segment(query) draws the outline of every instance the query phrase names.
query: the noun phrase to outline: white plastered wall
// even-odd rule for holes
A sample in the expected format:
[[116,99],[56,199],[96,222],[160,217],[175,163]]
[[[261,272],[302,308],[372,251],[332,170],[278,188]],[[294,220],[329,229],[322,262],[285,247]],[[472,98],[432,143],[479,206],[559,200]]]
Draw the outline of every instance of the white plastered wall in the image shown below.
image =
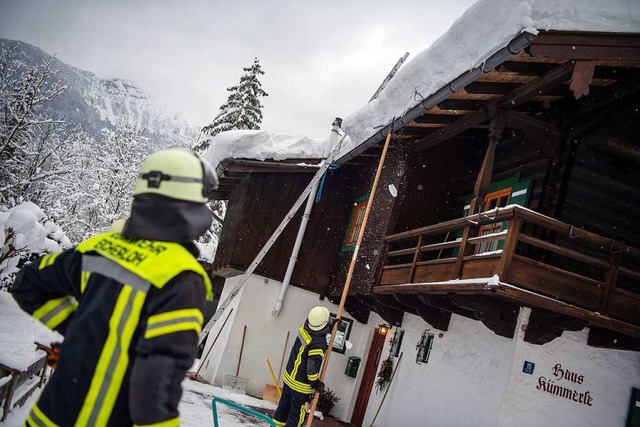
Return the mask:
[[[588,329],[576,332],[565,331],[563,336],[541,346],[519,341],[516,346],[513,366],[501,416],[500,427],[518,426],[527,427],[540,426],[593,427],[625,425],[630,401],[632,388],[640,388],[640,356],[638,352],[604,349],[587,346]],[[541,378],[572,392],[572,400],[545,391],[540,386]],[[524,361],[533,362],[535,366],[532,374],[523,373]],[[591,398],[590,405],[574,401],[573,396],[580,401],[580,394],[586,396],[587,392]],[[562,371],[570,373],[559,378],[554,375],[555,365],[559,365],[556,371],[559,376]]]
[[[284,362],[285,366],[291,348],[297,336],[299,327],[304,321],[310,309],[317,305],[325,305],[335,314],[338,307],[327,300],[320,300],[318,294],[291,286],[288,289],[281,313],[278,317],[274,317],[271,312],[282,283],[253,274],[228,310],[233,307],[234,311],[209,356],[204,362],[201,374],[205,380],[221,387],[227,374],[235,375],[238,365],[244,326],[247,326],[244,346],[238,376],[248,379],[247,394],[257,397],[262,397],[264,385],[272,383],[265,359],[265,355],[269,358],[277,376],[280,369],[287,332],[289,330],[289,337],[285,351]],[[360,380],[366,352],[368,348],[372,331],[382,321],[377,315],[371,314],[368,326],[354,320],[349,340],[354,346],[343,354],[332,352],[326,377],[324,382],[340,399],[330,414],[344,420],[350,419]],[[363,359],[356,379],[349,377],[344,373],[349,356],[355,356]],[[203,355],[206,354],[224,319],[224,314],[209,334]],[[222,297],[223,301],[241,277],[226,279]],[[354,319],[345,310],[343,317]]]
[[[453,314],[448,331],[440,331],[430,326],[419,317],[405,313],[402,326],[405,331],[402,347],[403,357],[387,395],[374,426],[394,426],[398,427],[423,425],[444,426],[497,426],[499,418],[502,399],[511,366],[512,340],[497,336],[481,323]],[[435,336],[428,364],[416,365],[416,344],[427,327]],[[385,392],[373,392],[368,407],[363,425],[369,426]],[[388,355],[388,338],[382,360]]]
[[[586,346],[588,330],[569,332],[545,345],[533,345],[523,341],[524,332],[518,324],[516,339],[507,339],[496,335],[480,322],[453,315],[448,332],[437,331],[417,316],[405,314],[402,327],[406,330],[402,346],[403,360],[374,426],[488,426],[512,427],[543,426],[621,426],[625,425],[632,388],[640,388],[640,357],[637,352],[602,349]],[[589,393],[593,400],[592,407],[536,389],[541,376],[554,380],[553,369],[558,363],[566,370],[585,376],[580,385],[567,380],[556,380],[556,384],[574,389],[579,393]],[[415,363],[416,350],[415,346],[426,327],[436,334],[429,362],[420,366]],[[370,426],[383,394],[372,393],[363,425]],[[523,373],[524,360],[535,363],[534,374]],[[383,359],[388,355],[388,338]],[[521,311],[520,322],[527,322]]]

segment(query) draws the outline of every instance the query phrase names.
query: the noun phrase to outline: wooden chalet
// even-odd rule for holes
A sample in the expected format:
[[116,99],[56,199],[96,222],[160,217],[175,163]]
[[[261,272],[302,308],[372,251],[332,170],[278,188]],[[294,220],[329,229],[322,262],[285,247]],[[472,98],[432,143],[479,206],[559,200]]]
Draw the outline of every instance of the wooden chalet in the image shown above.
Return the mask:
[[[395,325],[405,312],[418,315],[435,327],[446,332],[452,313],[479,320],[500,336],[513,337],[520,306],[532,308],[525,341],[542,345],[567,331],[590,327],[589,345],[640,350],[640,34],[554,32],[522,33],[478,67],[466,72],[430,96],[416,95],[416,106],[399,119],[380,125],[379,132],[337,161],[340,167],[328,173],[313,211],[291,283],[335,301],[340,296],[357,231],[387,133],[394,135],[368,223],[346,308],[355,319],[365,322],[371,310]],[[300,165],[301,161],[271,162],[232,160],[222,166],[220,197],[230,202],[213,268],[214,274],[228,278],[244,271],[309,181],[317,167]],[[300,220],[300,212],[255,272],[282,281]]]

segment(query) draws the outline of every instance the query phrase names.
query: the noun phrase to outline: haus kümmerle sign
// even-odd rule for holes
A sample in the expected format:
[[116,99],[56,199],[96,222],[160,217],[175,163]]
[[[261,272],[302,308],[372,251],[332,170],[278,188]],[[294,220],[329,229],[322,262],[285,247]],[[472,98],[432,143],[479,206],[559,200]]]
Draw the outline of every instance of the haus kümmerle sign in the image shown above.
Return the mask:
[[585,378],[583,374],[573,372],[565,368],[558,362],[552,369],[553,378],[547,378],[543,376],[539,377],[536,389],[545,392],[585,405],[592,406],[593,399],[589,391],[580,392],[574,388],[582,384]]

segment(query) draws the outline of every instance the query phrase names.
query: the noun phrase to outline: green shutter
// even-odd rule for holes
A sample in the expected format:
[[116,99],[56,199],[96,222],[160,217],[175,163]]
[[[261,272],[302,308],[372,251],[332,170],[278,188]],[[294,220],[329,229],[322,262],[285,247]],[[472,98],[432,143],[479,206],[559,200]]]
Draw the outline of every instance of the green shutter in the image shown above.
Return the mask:
[[[508,203],[509,205],[514,204],[526,207],[529,197],[531,185],[531,180],[526,180],[519,183],[520,175],[519,171],[511,177],[490,184],[488,193],[492,193],[503,189],[511,187],[511,192]],[[473,195],[471,195],[466,199],[463,211],[463,217],[467,216]],[[502,230],[506,230],[508,227],[509,221],[504,221]],[[461,238],[463,234],[463,230],[459,230],[456,236],[457,238]],[[503,249],[504,241],[500,241],[498,244],[498,249]],[[457,256],[458,250],[456,247],[453,251],[453,256]]]
[[509,202],[509,204],[515,204],[521,206],[526,207],[528,202],[531,185],[531,180],[525,180],[517,183],[512,186],[512,190]]

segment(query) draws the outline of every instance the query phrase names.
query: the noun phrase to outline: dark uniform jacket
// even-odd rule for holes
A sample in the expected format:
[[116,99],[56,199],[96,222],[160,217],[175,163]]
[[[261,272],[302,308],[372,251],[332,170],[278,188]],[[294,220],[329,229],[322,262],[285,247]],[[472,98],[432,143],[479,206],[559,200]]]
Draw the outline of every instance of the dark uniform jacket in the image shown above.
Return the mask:
[[117,233],[106,233],[94,237],[65,252],[47,255],[23,268],[11,290],[20,307],[46,325],[64,335],[58,365],[26,421],[28,426],[116,426],[160,424],[164,427],[180,425],[177,408],[181,393],[181,381],[194,360],[198,337],[203,322],[202,307],[205,297],[212,299],[211,286],[208,277],[191,252],[183,244],[126,238]]
[[283,381],[293,390],[299,393],[306,394],[310,394],[314,393],[314,388],[319,378],[319,373],[328,345],[326,335],[331,332],[328,325],[320,331],[313,331],[309,328],[307,320],[299,329],[298,336],[291,351],[283,377]]

